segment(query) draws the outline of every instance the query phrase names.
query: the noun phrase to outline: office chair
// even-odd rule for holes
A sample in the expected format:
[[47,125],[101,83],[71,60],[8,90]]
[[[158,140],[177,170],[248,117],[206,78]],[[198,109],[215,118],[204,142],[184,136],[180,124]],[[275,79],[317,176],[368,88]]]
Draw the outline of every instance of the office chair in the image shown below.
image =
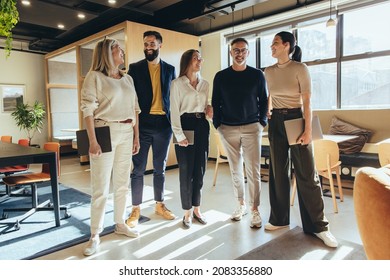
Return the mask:
[[380,143],[378,147],[378,152],[379,160],[381,167],[384,167],[386,165],[390,164],[390,143]]
[[[338,213],[338,209],[334,187],[333,172],[335,173],[337,182],[338,192],[339,190],[340,201],[343,202],[343,194],[340,175],[340,170],[341,162],[339,159],[339,149],[337,143],[331,140],[321,139],[313,141],[313,149],[315,165],[318,175],[324,177],[328,179],[335,213]],[[293,204],[296,191],[296,181],[293,177],[292,193],[290,203],[291,207]]]
[[[1,167],[0,170],[0,175],[4,175],[6,177],[11,175],[11,174],[28,171],[27,170],[29,169],[29,165],[24,165],[11,166]],[[5,194],[0,198],[0,202],[1,202],[9,198],[10,195],[16,195],[20,195],[21,191],[25,193],[25,189],[21,188],[15,192],[11,193],[9,185],[5,185]],[[27,139],[19,139],[17,144],[24,146],[29,146],[29,140]]]
[[[50,200],[46,200],[45,202],[38,204],[38,183],[47,182],[51,180],[50,175],[50,168],[49,164],[42,164],[42,169],[40,173],[31,173],[20,175],[15,175],[9,176],[3,179],[3,181],[7,186],[12,187],[30,185],[31,188],[32,206],[31,208],[15,208],[3,209],[3,213],[2,218],[7,219],[8,217],[7,212],[27,212],[20,217],[18,217],[15,221],[9,222],[5,222],[0,221],[0,224],[6,224],[13,225],[14,229],[16,230],[20,229],[20,223],[29,217],[33,214],[38,211],[53,211]],[[59,143],[55,142],[48,142],[44,144],[44,149],[50,151],[56,152],[57,164],[57,170],[58,178],[60,175],[60,159],[59,155],[60,147]],[[67,207],[60,207],[60,210],[66,211],[65,212],[64,218],[68,218],[71,216],[67,211]]]

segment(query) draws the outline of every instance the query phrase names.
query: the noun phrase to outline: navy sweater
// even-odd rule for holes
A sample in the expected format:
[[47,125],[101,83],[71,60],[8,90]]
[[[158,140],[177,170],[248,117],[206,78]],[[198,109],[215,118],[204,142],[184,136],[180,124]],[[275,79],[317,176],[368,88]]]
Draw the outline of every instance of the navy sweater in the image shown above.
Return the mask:
[[244,71],[235,71],[230,67],[218,72],[215,76],[213,84],[212,104],[214,112],[213,122],[216,129],[222,124],[234,126],[243,125],[258,122],[265,127],[267,123],[268,97],[265,78],[262,71],[253,67],[247,66]]

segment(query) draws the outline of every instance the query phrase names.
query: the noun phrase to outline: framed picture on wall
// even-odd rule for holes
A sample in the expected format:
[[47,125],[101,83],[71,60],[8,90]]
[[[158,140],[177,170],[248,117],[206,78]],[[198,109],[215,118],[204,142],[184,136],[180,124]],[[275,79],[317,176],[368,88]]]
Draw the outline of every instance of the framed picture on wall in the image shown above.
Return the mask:
[[0,84],[0,94],[2,102],[2,112],[5,113],[12,113],[15,109],[18,104],[23,103],[23,99],[25,95],[26,89],[25,85],[14,85]]

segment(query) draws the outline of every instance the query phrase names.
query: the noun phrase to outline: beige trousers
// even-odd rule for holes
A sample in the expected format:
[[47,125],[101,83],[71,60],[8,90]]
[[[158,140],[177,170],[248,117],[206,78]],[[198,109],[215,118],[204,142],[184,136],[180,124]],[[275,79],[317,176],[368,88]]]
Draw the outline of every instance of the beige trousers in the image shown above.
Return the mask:
[[104,153],[98,157],[90,156],[92,197],[91,198],[91,234],[100,234],[103,230],[104,218],[106,205],[110,190],[110,184],[112,184],[112,188],[114,204],[114,223],[123,225],[125,217],[130,178],[130,172],[132,156],[133,134],[133,127],[131,123],[108,123],[101,121],[95,121],[95,126],[109,125],[110,129],[110,134],[112,146],[112,152]]
[[254,123],[246,125],[236,126],[221,125],[217,128],[221,136],[221,139],[226,151],[229,163],[235,195],[238,201],[245,200],[245,191],[244,162],[249,192],[249,204],[254,207],[260,206],[261,177],[260,172],[261,146],[261,141],[263,126],[259,123]]

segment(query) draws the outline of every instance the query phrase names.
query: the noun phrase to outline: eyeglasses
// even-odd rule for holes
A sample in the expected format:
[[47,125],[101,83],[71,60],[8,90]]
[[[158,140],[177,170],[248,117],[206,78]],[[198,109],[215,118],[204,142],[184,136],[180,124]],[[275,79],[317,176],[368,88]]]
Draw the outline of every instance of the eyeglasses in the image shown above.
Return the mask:
[[235,55],[239,55],[240,53],[245,54],[247,54],[248,50],[247,48],[241,48],[243,49],[235,48],[232,50]]

